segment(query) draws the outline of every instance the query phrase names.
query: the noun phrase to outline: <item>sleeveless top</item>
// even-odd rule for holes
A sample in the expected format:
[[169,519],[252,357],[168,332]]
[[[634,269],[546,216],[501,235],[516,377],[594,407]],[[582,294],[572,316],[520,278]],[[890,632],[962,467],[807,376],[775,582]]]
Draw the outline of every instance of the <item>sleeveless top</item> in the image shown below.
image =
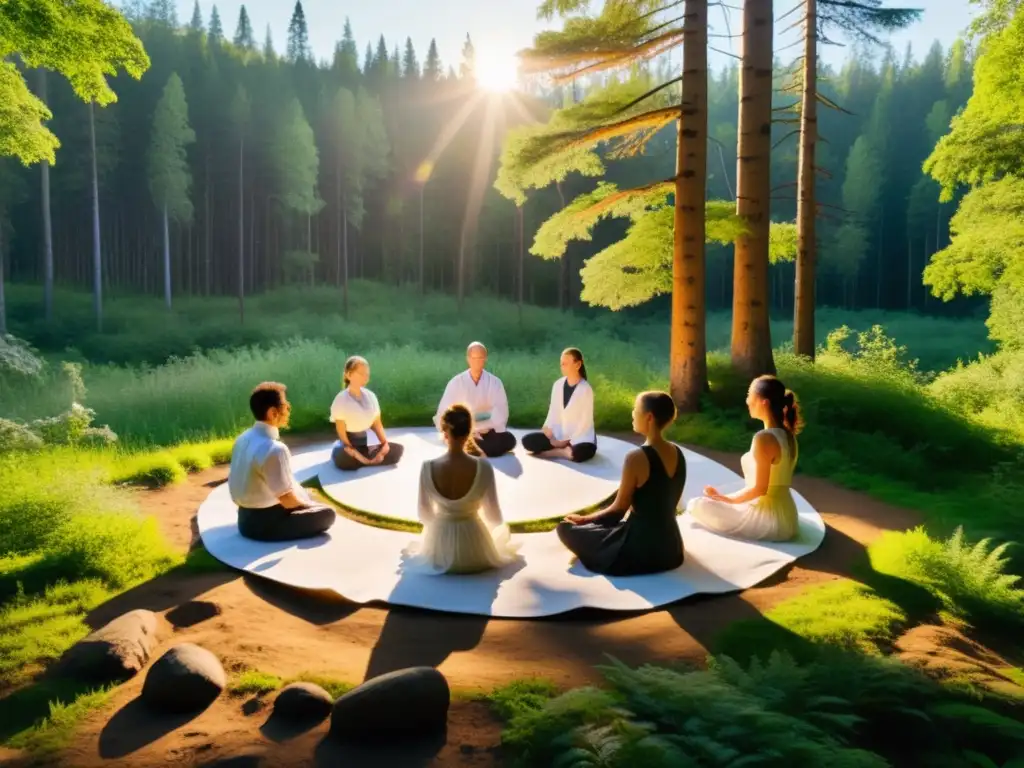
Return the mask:
[[610,575],[635,575],[673,570],[682,564],[684,556],[682,540],[677,520],[677,508],[686,481],[686,466],[682,451],[676,446],[677,464],[675,474],[669,477],[657,449],[644,445],[642,449],[647,458],[650,468],[648,480],[634,491],[631,511],[616,533],[622,536],[621,546],[606,572]]

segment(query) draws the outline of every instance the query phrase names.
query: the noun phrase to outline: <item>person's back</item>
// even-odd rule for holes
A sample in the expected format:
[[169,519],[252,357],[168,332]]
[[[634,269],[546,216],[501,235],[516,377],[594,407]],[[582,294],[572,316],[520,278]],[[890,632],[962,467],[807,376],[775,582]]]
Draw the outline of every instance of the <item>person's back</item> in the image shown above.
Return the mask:
[[466,444],[471,434],[472,418],[466,406],[456,405],[447,410],[441,420],[442,430],[449,447],[448,455],[438,459],[424,462],[421,468],[418,503],[418,516],[424,527],[422,538],[405,551],[410,556],[406,568],[433,573],[471,573],[499,567],[513,561],[518,547],[511,542],[508,527],[504,524],[497,494],[493,467],[486,461],[466,455]]
[[677,520],[677,510],[686,480],[686,465],[682,451],[672,444],[668,444],[676,454],[674,462],[670,452],[668,462],[654,446],[646,445],[641,447],[650,466],[648,479],[634,491],[631,510],[624,526],[625,540],[615,563],[609,571],[609,575],[623,575],[652,573],[675,569],[681,565],[684,559],[683,544]]

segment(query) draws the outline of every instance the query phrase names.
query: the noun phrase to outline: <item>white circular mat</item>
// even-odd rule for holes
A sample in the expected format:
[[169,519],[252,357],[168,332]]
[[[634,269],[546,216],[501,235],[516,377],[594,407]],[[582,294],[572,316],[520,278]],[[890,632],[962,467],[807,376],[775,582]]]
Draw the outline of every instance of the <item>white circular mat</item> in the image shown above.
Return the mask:
[[[516,450],[503,456],[487,459],[494,467],[499,501],[506,521],[517,522],[558,518],[602,503],[616,492],[625,455],[636,446],[621,440],[598,435],[598,452],[591,460],[578,464],[564,459],[543,459],[532,456],[523,449],[521,442],[528,430],[510,429],[517,439]],[[417,521],[417,500],[422,462],[439,457],[446,449],[443,439],[435,428],[397,428],[387,430],[388,441],[404,445],[404,455],[398,465],[363,467],[355,471],[341,471],[328,459],[318,470],[318,478],[325,493],[334,501],[346,508],[411,521]]]
[[[644,576],[614,577],[593,574],[575,562],[553,532],[513,535],[522,545],[519,560],[501,569],[475,575],[427,575],[403,570],[403,551],[418,535],[371,527],[341,516],[325,535],[294,542],[255,542],[239,535],[236,511],[225,482],[213,491],[198,510],[197,523],[205,547],[214,557],[233,567],[297,588],[330,590],[355,603],[380,602],[449,612],[513,618],[543,617],[585,607],[621,611],[638,611],[664,605],[698,593],[723,593],[752,587],[799,557],[814,551],[824,538],[825,526],[820,516],[801,495],[794,493],[799,512],[800,532],[795,540],[782,543],[752,542],[720,536],[699,526],[685,513],[678,518],[685,549],[685,563],[674,571]],[[723,466],[686,449],[687,476],[683,504],[709,483],[728,493],[742,487],[742,479]],[[292,464],[300,481],[314,477],[330,459],[330,445],[313,446],[294,455]],[[561,496],[566,491],[555,485],[553,492]]]

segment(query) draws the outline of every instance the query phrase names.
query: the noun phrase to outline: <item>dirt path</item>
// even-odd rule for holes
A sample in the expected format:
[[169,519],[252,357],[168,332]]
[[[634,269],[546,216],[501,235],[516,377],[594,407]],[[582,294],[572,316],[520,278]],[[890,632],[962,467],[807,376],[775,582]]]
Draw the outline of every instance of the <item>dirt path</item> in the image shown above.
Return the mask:
[[[353,605],[331,594],[301,592],[233,571],[199,574],[173,572],[134,589],[92,612],[88,621],[96,627],[132,608],[147,608],[164,614],[164,644],[193,641],[217,653],[229,671],[249,667],[286,678],[310,671],[355,683],[398,668],[420,665],[438,666],[456,689],[483,689],[524,677],[548,677],[564,688],[600,680],[594,667],[610,654],[627,663],[703,661],[713,635],[733,621],[753,617],[810,586],[848,576],[867,544],[886,530],[903,530],[919,523],[921,516],[817,479],[801,477],[793,484],[822,514],[829,527],[823,546],[758,587],[737,594],[691,598],[679,604],[638,615],[584,611],[546,619],[523,621],[443,614],[411,609]],[[143,681],[138,678],[119,689],[111,706],[89,718],[57,763],[70,766],[246,766],[343,764],[357,766],[496,765],[500,726],[484,705],[464,700],[453,704],[447,740],[415,753],[342,753],[321,740],[327,724],[289,740],[267,731],[265,704],[225,696],[192,721],[157,720],[140,712],[135,699]],[[197,544],[194,520],[199,503],[228,475],[225,466],[204,471],[171,488],[135,492],[145,513],[155,516],[169,540],[182,552]],[[700,449],[702,453],[738,472],[739,456]]]

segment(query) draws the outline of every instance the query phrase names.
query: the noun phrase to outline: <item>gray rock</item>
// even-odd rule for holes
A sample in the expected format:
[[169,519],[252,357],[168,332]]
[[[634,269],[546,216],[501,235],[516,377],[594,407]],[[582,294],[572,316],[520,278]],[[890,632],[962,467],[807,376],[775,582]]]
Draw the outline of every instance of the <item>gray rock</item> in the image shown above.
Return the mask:
[[289,720],[323,720],[331,713],[334,701],[329,693],[321,687],[312,683],[304,682],[297,682],[285,686],[279,693],[274,702],[274,715]]
[[339,739],[365,741],[388,741],[399,738],[425,736],[445,731],[450,700],[450,690],[446,678],[432,667],[416,667],[388,673],[372,679],[343,695],[335,702],[331,717],[330,735]]
[[99,682],[120,682],[131,678],[146,665],[157,642],[157,617],[153,612],[146,610],[134,610],[115,619],[89,635],[66,651],[59,664],[59,672],[81,679]]
[[219,696],[226,686],[226,675],[220,662],[211,652],[194,644],[185,643],[171,648],[154,663],[147,674],[141,695],[144,702],[155,709],[168,712],[190,712],[203,709]]

